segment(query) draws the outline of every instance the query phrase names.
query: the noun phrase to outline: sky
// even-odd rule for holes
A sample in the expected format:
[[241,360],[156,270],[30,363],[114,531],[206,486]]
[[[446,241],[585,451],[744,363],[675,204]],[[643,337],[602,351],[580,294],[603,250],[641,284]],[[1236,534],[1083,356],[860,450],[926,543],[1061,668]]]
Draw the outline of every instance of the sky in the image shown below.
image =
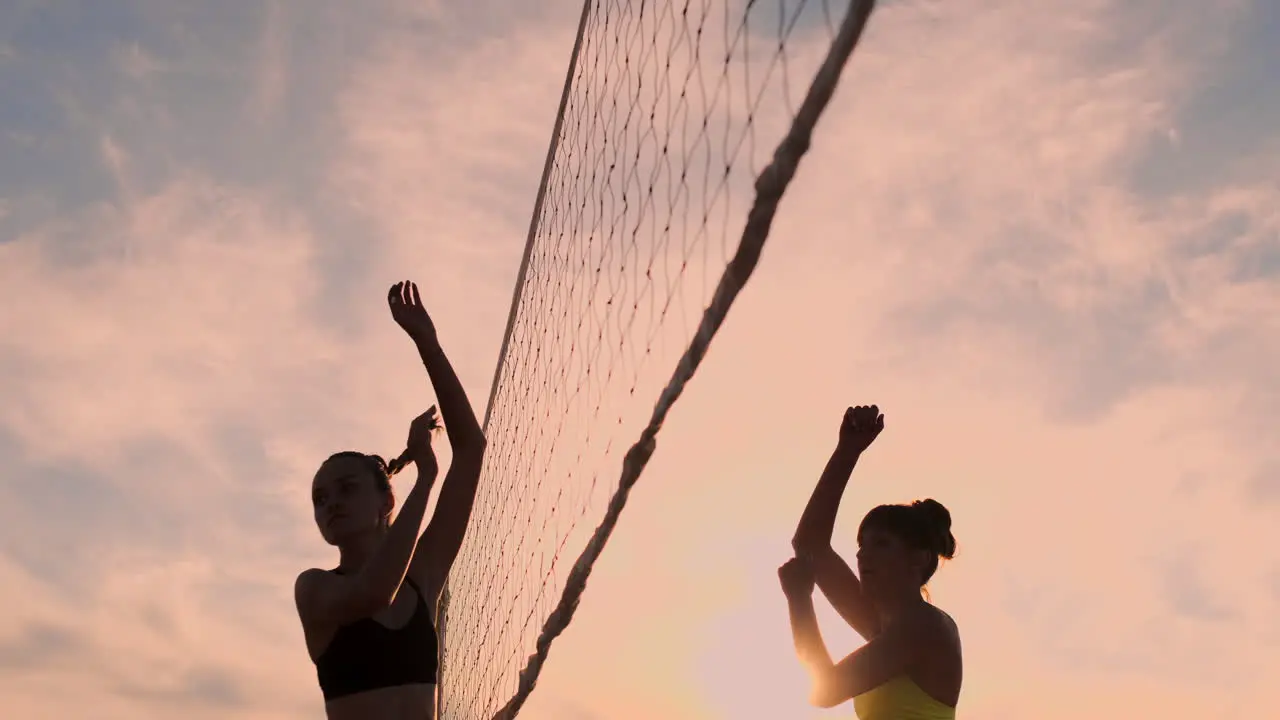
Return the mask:
[[[930,583],[931,598],[959,622],[967,665],[959,715],[967,720],[1263,717],[1280,663],[1280,554],[1272,541],[1280,497],[1280,372],[1280,77],[1280,6],[1265,0],[951,0],[882,2],[784,202],[758,269],[662,433],[657,451],[522,717],[535,719],[852,717],[852,709],[809,710],[774,573],[848,404],[879,403],[888,428],[856,470],[836,532],[835,546],[851,557],[859,514],[875,504],[934,496],[950,507],[961,552]],[[9,716],[28,718],[316,718],[322,706],[291,601],[295,574],[335,560],[313,526],[306,487],[321,458],[350,446],[389,454],[430,394],[411,346],[385,316],[385,287],[407,274],[416,280],[477,411],[487,399],[580,6],[575,0],[339,3],[15,2],[0,10],[0,188],[0,688]],[[859,640],[828,613],[822,618],[833,653],[852,651]]]

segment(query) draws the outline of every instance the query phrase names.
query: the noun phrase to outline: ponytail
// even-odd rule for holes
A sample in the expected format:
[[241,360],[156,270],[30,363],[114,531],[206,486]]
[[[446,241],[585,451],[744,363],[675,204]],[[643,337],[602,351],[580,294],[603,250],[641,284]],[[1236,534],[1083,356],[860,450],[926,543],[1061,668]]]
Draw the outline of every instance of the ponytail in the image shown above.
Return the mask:
[[407,449],[384,466],[384,471],[388,478],[394,476],[406,467],[412,462],[411,452]]

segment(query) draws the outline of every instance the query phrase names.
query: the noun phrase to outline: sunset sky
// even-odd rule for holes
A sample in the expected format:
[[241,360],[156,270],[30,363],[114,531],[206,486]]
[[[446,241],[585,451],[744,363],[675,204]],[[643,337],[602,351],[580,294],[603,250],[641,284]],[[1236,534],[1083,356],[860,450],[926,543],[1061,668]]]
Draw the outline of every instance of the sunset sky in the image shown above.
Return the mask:
[[[879,403],[888,427],[854,474],[834,542],[851,559],[857,520],[871,505],[933,496],[951,508],[960,551],[931,584],[932,599],[957,619],[965,646],[964,720],[1267,717],[1280,671],[1280,441],[1280,5],[1271,0],[883,0],[784,202],[759,268],[665,428],[652,461],[522,717],[531,720],[694,720],[853,717],[853,709],[810,710],[775,573],[848,404]],[[432,399],[417,357],[385,312],[386,286],[415,278],[478,413],[484,410],[581,4],[578,0],[195,3],[14,0],[0,5],[0,644],[0,694],[5,718],[316,718],[323,708],[292,603],[292,580],[301,569],[336,562],[313,525],[307,487],[319,460],[338,449],[397,451],[409,420]],[[832,653],[851,652],[858,638],[824,613]]]

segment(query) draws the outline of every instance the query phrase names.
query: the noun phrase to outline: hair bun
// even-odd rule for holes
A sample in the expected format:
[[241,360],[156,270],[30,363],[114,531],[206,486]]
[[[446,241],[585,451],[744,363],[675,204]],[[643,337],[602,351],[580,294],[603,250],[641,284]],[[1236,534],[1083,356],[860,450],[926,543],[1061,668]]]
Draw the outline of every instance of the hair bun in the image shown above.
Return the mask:
[[951,514],[945,506],[930,498],[913,502],[911,507],[918,515],[921,525],[930,541],[930,549],[942,558],[950,559],[954,556],[956,548],[956,541],[951,532]]

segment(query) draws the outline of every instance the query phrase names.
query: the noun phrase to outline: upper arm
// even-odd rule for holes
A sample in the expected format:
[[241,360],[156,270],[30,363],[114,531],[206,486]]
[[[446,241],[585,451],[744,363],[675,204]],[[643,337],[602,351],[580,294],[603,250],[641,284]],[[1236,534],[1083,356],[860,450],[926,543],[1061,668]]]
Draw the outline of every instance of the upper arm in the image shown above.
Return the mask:
[[909,670],[922,641],[922,630],[917,623],[900,623],[881,633],[831,668],[829,672],[815,682],[812,699],[813,704],[825,708],[833,707],[883,684]]
[[478,449],[462,448],[454,455],[439,494],[436,507],[429,523],[419,540],[408,572],[420,585],[437,591],[441,588],[460,550],[470,518],[483,462],[484,445],[482,441]]
[[311,569],[300,574],[295,583],[294,595],[298,613],[304,627],[336,627],[371,615],[387,605],[386,599],[379,600],[373,593],[368,592],[356,578],[343,576],[317,569]]
[[816,583],[832,606],[855,631],[865,639],[870,640],[880,632],[880,622],[877,613],[862,592],[860,582],[853,570],[829,545],[807,554],[815,573]]

